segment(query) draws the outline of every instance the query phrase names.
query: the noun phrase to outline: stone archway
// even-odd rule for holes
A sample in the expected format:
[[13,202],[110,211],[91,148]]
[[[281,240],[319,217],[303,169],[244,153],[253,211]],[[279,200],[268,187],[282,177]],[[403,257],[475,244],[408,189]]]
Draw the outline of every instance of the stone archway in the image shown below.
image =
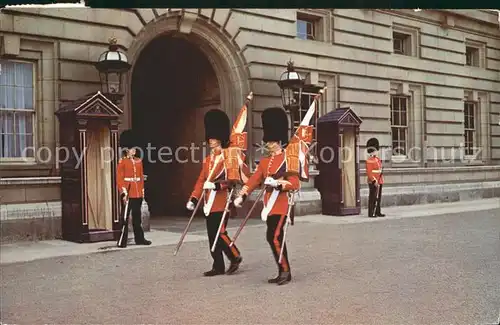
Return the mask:
[[[147,25],[130,47],[128,52],[132,67],[124,104],[125,112],[124,127],[131,127],[140,133],[144,144],[157,148],[152,150],[153,154],[145,157],[144,166],[149,178],[146,185],[147,199],[153,216],[178,215],[185,212],[184,206],[201,167],[199,161],[206,151],[198,150],[195,157],[176,157],[174,151],[179,148],[201,145],[204,139],[203,124],[203,114],[210,108],[223,108],[233,121],[248,91],[248,84],[243,63],[227,38],[210,24],[198,19],[186,22],[184,17],[175,15],[163,17]],[[159,147],[168,147],[173,154],[167,163],[159,161],[158,151]],[[181,164],[177,158],[189,159]]]
[[[221,99],[221,106],[233,121],[250,89],[248,76],[244,61],[238,50],[231,41],[214,23],[210,23],[202,16],[198,16],[188,12],[169,12],[146,25],[136,37],[128,49],[127,54],[132,65],[131,73],[133,73],[134,66],[141,52],[153,39],[164,34],[174,34],[178,37],[182,37],[197,45],[206,56],[215,71],[220,89]],[[128,77],[124,101],[124,117],[122,121],[124,127],[131,127],[131,101],[132,79]]]

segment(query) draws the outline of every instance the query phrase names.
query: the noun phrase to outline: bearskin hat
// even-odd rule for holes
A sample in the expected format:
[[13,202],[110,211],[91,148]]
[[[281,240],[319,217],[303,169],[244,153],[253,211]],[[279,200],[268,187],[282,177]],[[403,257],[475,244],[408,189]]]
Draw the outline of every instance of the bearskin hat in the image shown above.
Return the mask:
[[378,151],[379,149],[379,143],[378,139],[374,138],[370,138],[367,142],[367,144],[366,145],[368,154],[370,154],[375,151]]
[[207,143],[209,139],[216,139],[221,141],[221,145],[224,149],[229,145],[230,135],[230,122],[229,118],[225,112],[219,109],[212,109],[206,113],[204,117],[205,132],[205,136]]
[[122,148],[132,148],[138,146],[139,146],[138,140],[136,134],[130,129],[129,129],[122,132],[119,139],[119,146]]
[[272,141],[281,142],[282,147],[286,145],[290,139],[289,136],[289,124],[287,115],[283,108],[279,107],[272,107],[265,110],[264,111],[261,116],[262,120],[263,132],[263,142],[268,142]]

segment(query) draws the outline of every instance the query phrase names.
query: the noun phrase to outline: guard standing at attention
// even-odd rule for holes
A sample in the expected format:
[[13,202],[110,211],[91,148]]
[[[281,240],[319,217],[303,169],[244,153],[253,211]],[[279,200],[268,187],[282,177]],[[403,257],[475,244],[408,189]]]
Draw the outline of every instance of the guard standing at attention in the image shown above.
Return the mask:
[[[134,136],[132,130],[125,130],[120,136],[120,147],[124,152],[124,156],[119,160],[117,168],[117,186],[122,199],[122,212],[125,207],[126,200],[129,200],[128,208],[126,212],[127,217],[132,212],[132,222],[134,234],[134,240],[137,245],[150,245],[151,241],[145,239],[142,223],[141,208],[144,197],[144,177],[142,159],[135,157],[137,144],[137,140]],[[123,248],[127,246],[128,232],[128,227],[125,227],[123,240],[121,246]]]
[[[291,274],[286,245],[283,242],[284,229],[289,208],[289,204],[288,191],[297,191],[300,187],[300,182],[299,177],[295,174],[291,175],[287,173],[287,160],[284,148],[289,142],[289,133],[288,118],[284,110],[279,107],[273,107],[265,110],[261,115],[264,134],[263,139],[270,156],[261,159],[254,174],[250,178],[240,192],[234,203],[236,207],[241,207],[246,198],[258,187],[263,183],[266,191],[264,195],[264,207],[261,213],[261,219],[267,223],[267,240],[270,246],[278,268],[278,277],[267,280],[270,283],[275,283],[279,285],[285,284],[291,281]],[[281,263],[278,261],[283,247],[283,254]]]
[[[206,113],[204,119],[206,140],[210,147],[211,151],[209,155],[204,158],[202,169],[197,180],[186,207],[190,211],[194,210],[204,190],[204,204],[203,209],[206,219],[207,230],[209,241],[209,249],[213,246],[224,211],[228,202],[228,197],[230,188],[227,179],[227,174],[224,162],[224,149],[229,146],[230,134],[230,122],[226,113],[218,109],[212,109]],[[228,218],[226,218],[218,239],[214,252],[211,253],[213,260],[212,269],[204,273],[205,276],[212,276],[224,274],[232,274],[237,271],[242,261],[241,254],[236,246],[228,247],[231,242],[226,229]],[[231,262],[227,272],[225,269],[223,251]]]
[[382,160],[377,156],[379,149],[379,142],[377,138],[372,138],[367,141],[367,151],[370,156],[366,161],[366,166],[367,180],[369,188],[368,218],[369,217],[373,218],[378,217],[385,217],[385,215],[381,213],[381,205],[382,187],[384,183],[384,180],[382,172]]

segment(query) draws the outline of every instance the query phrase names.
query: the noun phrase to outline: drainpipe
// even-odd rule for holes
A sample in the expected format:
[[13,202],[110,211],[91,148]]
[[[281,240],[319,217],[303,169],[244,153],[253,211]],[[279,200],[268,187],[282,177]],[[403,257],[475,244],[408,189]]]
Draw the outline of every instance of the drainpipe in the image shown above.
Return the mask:
[[428,167],[428,158],[427,153],[428,149],[427,131],[427,127],[426,108],[427,108],[425,92],[426,92],[425,85],[422,90],[421,99],[422,104],[422,109],[421,118],[423,122],[422,121],[421,138],[421,158],[423,163],[423,167],[426,168]]

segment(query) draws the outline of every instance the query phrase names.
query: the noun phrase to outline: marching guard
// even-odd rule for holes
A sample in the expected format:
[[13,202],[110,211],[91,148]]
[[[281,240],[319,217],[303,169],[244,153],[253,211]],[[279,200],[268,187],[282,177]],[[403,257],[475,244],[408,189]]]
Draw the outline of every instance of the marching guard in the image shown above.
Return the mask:
[[367,142],[367,151],[370,156],[366,161],[366,166],[367,180],[369,187],[368,217],[374,218],[377,217],[385,217],[385,215],[381,213],[381,200],[382,188],[384,181],[382,171],[382,160],[377,156],[379,149],[379,143],[378,139],[374,138],[370,138]]
[[300,181],[298,175],[291,175],[287,173],[287,159],[284,147],[289,143],[289,133],[288,118],[284,110],[279,107],[265,109],[261,116],[264,133],[263,140],[271,156],[261,159],[254,174],[253,174],[242,188],[238,196],[234,201],[235,207],[241,207],[246,198],[258,187],[263,183],[265,187],[264,202],[264,207],[261,213],[261,219],[267,223],[267,239],[277,264],[279,273],[277,277],[267,281],[270,283],[275,283],[279,285],[285,284],[291,281],[291,274],[286,245],[284,242],[284,228],[287,221],[289,210],[289,203],[288,191],[297,191],[300,187]]
[[[221,221],[225,215],[224,211],[228,209],[228,204],[231,199],[230,195],[233,189],[231,183],[227,181],[227,172],[224,161],[224,153],[229,145],[230,141],[230,122],[226,113],[218,109],[212,109],[206,113],[204,119],[206,140],[210,147],[211,151],[209,155],[204,158],[202,169],[196,182],[194,189],[186,206],[187,210],[194,211],[201,197],[203,200],[203,210],[205,215],[209,242],[209,247],[212,248],[216,239],[217,242],[211,254],[213,259],[213,264],[212,269],[204,273],[205,276],[214,276],[224,274],[230,275],[237,271],[242,261],[241,254],[236,246],[228,247],[231,242],[226,229],[228,218],[226,218],[222,224]],[[227,271],[225,269],[223,251],[231,263]]]
[[[151,241],[145,239],[144,232],[142,227],[141,208],[144,197],[144,177],[142,159],[135,157],[137,144],[137,139],[135,139],[132,130],[125,130],[120,136],[120,148],[125,151],[124,157],[119,160],[117,168],[117,186],[122,199],[122,211],[125,215],[123,222],[127,222],[127,225],[124,225],[118,246],[122,248],[127,247],[128,233],[128,217],[131,211],[135,243],[138,245],[150,245]],[[127,211],[123,210],[127,207]]]

